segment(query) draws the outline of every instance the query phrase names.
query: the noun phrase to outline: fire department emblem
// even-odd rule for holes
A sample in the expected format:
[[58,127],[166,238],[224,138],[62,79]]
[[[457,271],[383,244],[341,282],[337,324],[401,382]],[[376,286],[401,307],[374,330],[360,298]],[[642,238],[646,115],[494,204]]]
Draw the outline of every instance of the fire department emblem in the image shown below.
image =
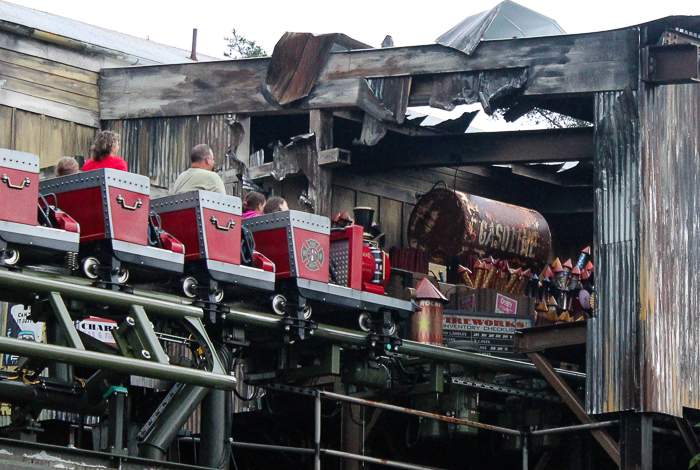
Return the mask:
[[318,270],[323,266],[324,260],[324,251],[319,242],[313,239],[309,239],[304,242],[301,249],[301,257],[302,261],[307,268],[312,271]]

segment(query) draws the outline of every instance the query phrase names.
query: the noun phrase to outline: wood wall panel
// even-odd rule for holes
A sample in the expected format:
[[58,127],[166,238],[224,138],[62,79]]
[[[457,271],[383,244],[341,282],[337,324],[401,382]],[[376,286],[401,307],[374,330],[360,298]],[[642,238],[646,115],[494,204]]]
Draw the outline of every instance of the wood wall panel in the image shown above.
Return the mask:
[[[7,90],[67,105],[92,111],[99,111],[99,103],[97,99],[65,91],[42,84],[19,79],[0,73],[0,80],[4,79],[7,81],[3,86],[3,90]],[[1,68],[0,72],[5,72]]]
[[18,109],[15,112],[14,126],[15,130],[14,149],[15,150],[31,153],[39,156],[41,152],[42,126],[42,115],[40,115],[24,111]]
[[386,238],[385,243],[385,248],[393,246],[401,246],[402,242],[402,234],[404,230],[403,226],[402,207],[402,202],[386,198],[380,198],[381,217],[379,222]]
[[4,148],[31,153],[40,156],[40,168],[53,166],[62,156],[82,156],[89,159],[89,149],[93,142],[97,129],[67,121],[0,105],[0,148]]
[[353,216],[352,210],[356,205],[355,201],[356,195],[356,191],[344,187],[334,186],[332,195],[331,212],[333,216],[336,214],[348,211],[351,217]]
[[0,69],[3,75],[33,83],[43,85],[67,92],[74,93],[79,95],[97,100],[99,96],[99,87],[95,84],[85,82],[39,71],[30,67],[26,67],[0,61]]
[[12,149],[13,113],[13,108],[5,106],[0,105],[0,148]]

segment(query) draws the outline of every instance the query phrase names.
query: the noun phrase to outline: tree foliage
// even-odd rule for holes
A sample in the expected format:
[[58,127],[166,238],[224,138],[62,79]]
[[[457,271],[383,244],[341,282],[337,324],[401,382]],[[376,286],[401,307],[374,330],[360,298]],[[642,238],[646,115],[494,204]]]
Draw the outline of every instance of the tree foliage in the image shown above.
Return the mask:
[[[549,128],[565,128],[588,127],[592,124],[583,120],[574,118],[545,109],[539,108],[534,108],[521,117],[526,120],[535,124],[543,124]],[[491,117],[495,119],[502,119],[507,109],[497,109]]]
[[228,52],[224,52],[224,56],[234,59],[260,57],[266,57],[270,55],[261,46],[257,45],[255,40],[251,40],[239,33],[238,33],[235,28],[232,31],[232,37],[225,37],[224,40],[227,41]]

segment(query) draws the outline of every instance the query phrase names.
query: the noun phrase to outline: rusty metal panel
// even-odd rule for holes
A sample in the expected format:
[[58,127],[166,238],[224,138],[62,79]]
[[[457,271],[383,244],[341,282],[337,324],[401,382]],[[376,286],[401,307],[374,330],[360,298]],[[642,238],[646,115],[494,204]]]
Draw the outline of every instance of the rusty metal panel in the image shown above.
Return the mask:
[[121,134],[121,156],[126,159],[130,171],[151,177],[151,185],[167,189],[175,180],[179,174],[190,166],[189,155],[191,149],[194,145],[205,143],[211,146],[217,161],[216,170],[220,169],[224,171],[230,169],[231,163],[224,155],[233,144],[233,139],[225,115],[209,115],[181,117],[130,119],[110,121],[104,121],[104,128]]
[[[700,261],[700,218],[698,214],[700,203],[700,84],[657,86],[643,84],[637,98],[630,92],[599,95],[596,99],[596,144],[597,148],[596,215],[597,274],[596,317],[589,326],[588,363],[588,411],[594,413],[620,411],[628,409],[682,416],[683,407],[700,408],[700,377],[697,373],[700,363],[700,319],[696,313],[700,301],[700,280],[696,274]],[[639,115],[634,113],[638,103]]]
[[638,407],[638,393],[639,381],[637,339],[638,321],[638,251],[639,239],[638,234],[640,206],[639,200],[641,179],[639,160],[639,122],[635,92],[626,91],[621,93],[607,93],[596,95],[596,116],[595,141],[596,148],[595,217],[594,221],[596,273],[595,318],[589,320],[587,356],[587,409],[589,413],[603,413]]
[[700,376],[698,372],[700,364],[700,318],[696,311],[700,303],[700,280],[696,274],[700,263],[700,218],[698,214],[700,207],[700,84],[644,87],[640,108],[645,125],[642,130],[643,212],[640,228],[643,235],[640,247],[640,333],[644,350],[642,378],[643,382],[642,397],[644,410],[682,416],[682,406],[700,408]]

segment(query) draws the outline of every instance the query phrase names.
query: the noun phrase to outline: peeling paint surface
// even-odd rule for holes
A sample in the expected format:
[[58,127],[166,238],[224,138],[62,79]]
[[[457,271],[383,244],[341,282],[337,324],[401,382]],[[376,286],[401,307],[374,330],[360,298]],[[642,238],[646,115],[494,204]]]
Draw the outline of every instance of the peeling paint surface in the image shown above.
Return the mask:
[[700,84],[641,86],[638,95],[630,92],[600,94],[596,99],[596,254],[597,318],[589,325],[587,407],[589,413],[604,413],[631,409],[682,416],[684,407],[700,408],[700,320],[697,311],[700,300],[700,278],[696,275],[700,261],[700,142]]

